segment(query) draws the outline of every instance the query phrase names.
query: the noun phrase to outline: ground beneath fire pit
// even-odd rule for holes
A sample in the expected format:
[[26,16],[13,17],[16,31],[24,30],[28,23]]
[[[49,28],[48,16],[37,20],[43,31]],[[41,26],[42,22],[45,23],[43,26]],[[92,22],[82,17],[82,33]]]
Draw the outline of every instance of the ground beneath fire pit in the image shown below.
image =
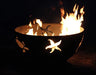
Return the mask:
[[[87,50],[83,51],[80,51],[69,59],[68,62],[75,66],[78,66],[91,68],[95,70],[96,70],[96,52],[94,52],[96,49],[96,48],[89,48],[88,52]],[[93,49],[93,50],[92,51],[92,49]],[[90,50],[90,51],[89,52],[89,50]]]

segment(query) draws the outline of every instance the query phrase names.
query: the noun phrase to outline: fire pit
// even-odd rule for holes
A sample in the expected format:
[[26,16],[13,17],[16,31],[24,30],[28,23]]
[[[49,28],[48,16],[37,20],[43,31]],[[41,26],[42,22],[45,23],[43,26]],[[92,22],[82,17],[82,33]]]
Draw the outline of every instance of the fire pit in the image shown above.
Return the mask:
[[[82,7],[80,10],[80,15],[77,14],[78,9],[78,5],[77,8],[75,4],[73,11],[73,13],[67,14],[66,18],[63,18],[63,16],[62,16],[62,20],[61,23],[55,24],[57,23],[43,23],[38,19],[36,19],[36,22],[37,24],[32,25],[30,21],[29,25],[24,25],[20,26],[15,29],[16,35],[16,41],[18,45],[21,49],[23,54],[26,56],[32,56],[33,58],[35,57],[36,59],[40,59],[44,61],[46,60],[48,61],[52,60],[51,61],[57,60],[55,61],[61,60],[65,60],[65,61],[72,56],[73,56],[74,53],[78,51],[78,49],[80,46],[83,40],[84,34],[84,29],[85,28],[81,27],[81,23],[83,20],[83,16],[84,12]],[[61,11],[62,15],[63,15],[64,15],[64,11],[62,8]]]
[[[81,28],[81,32],[76,34],[71,35],[57,36],[58,35],[54,36],[38,36],[32,35],[34,36],[30,35],[26,35],[26,33],[28,25],[26,25],[18,27],[15,29],[16,35],[17,38],[16,38],[19,45],[23,50],[25,46],[26,53],[25,54],[32,56],[39,57],[43,57],[45,58],[46,56],[51,58],[51,57],[53,58],[54,56],[57,60],[59,56],[60,59],[61,58],[65,59],[65,60],[72,56],[76,51],[79,45],[82,41],[84,34],[84,30],[81,26],[80,30]],[[49,45],[50,45],[50,40],[47,39],[52,39],[53,41],[58,43],[61,39],[62,40],[60,45],[57,47],[61,49],[61,51],[57,50],[53,51],[55,52],[50,53],[50,50],[52,49],[46,50],[46,49],[45,47]],[[51,31],[58,33],[56,34],[60,33],[59,30],[61,28],[60,26],[62,25],[58,24],[44,24],[44,28],[45,27],[49,25],[51,25],[49,28],[49,30],[53,30]]]

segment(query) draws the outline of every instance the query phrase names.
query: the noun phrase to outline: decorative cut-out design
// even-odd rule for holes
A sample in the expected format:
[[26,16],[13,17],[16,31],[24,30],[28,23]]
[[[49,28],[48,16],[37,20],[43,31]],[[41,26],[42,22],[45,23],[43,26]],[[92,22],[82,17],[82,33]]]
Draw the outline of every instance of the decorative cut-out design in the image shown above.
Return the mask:
[[50,39],[47,40],[51,42],[49,43],[52,44],[44,48],[47,49],[51,49],[50,53],[52,53],[56,50],[62,51],[61,50],[58,46],[61,44],[61,40],[58,42],[54,43],[54,41]]
[[25,48],[25,43],[22,41],[23,42],[19,41],[18,37],[16,37],[16,42],[21,49],[22,49],[23,53],[24,53],[30,49],[26,47]]

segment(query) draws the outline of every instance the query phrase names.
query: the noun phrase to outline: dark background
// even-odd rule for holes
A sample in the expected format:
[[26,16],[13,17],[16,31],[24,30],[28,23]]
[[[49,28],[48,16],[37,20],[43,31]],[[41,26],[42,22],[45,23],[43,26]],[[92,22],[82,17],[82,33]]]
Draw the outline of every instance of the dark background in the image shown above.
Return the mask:
[[[3,58],[2,63],[5,63],[2,67],[4,70],[5,72],[6,67],[6,63],[4,62],[7,62],[8,61],[7,56],[11,56],[11,58],[16,55],[16,53],[17,51],[14,52],[15,47],[14,44],[15,40],[15,36],[14,31],[15,27],[22,25],[28,24],[30,20],[32,20],[36,18],[40,18],[43,22],[51,22],[49,23],[54,22],[52,23],[57,22],[61,21],[60,20],[60,13],[59,9],[60,7],[64,7],[65,11],[71,12],[69,11],[72,10],[74,5],[75,5],[76,2],[78,4],[80,8],[83,6],[84,6],[84,10],[85,12],[83,26],[85,29],[85,37],[83,42],[82,47],[84,50],[84,51],[89,50],[90,53],[90,50],[94,52],[95,54],[96,47],[96,43],[95,45],[96,39],[95,40],[96,36],[96,31],[95,27],[96,29],[95,23],[96,17],[95,19],[96,11],[96,4],[95,0],[62,0],[63,2],[63,6],[61,6],[58,4],[60,0],[21,0],[23,1],[19,0],[3,0],[1,1],[0,2],[0,53],[2,60]],[[83,68],[84,70],[82,71],[86,73],[90,71]],[[52,11],[52,8],[56,8],[56,10],[54,11]],[[76,72],[82,72],[80,68],[80,71],[73,71]],[[7,63],[7,68],[9,69],[8,65]],[[29,17],[32,16],[32,18]],[[51,16],[50,14],[51,12]]]

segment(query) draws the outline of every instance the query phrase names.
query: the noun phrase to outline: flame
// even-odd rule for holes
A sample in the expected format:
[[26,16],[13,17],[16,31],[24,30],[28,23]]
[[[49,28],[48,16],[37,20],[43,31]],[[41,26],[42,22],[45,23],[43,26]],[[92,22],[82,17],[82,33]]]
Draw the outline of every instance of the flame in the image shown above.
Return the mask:
[[61,40],[58,42],[54,43],[54,41],[50,39],[47,40],[51,42],[50,43],[51,45],[45,47],[45,49],[47,49],[51,48],[51,49],[50,53],[52,53],[56,50],[62,51],[61,50],[58,46],[61,44]]
[[63,18],[64,15],[63,16],[62,13],[64,14],[64,10],[64,9],[59,10],[61,11],[61,21],[60,23],[62,24],[61,34],[59,35],[68,35],[78,33],[80,32],[80,28],[83,20],[84,20],[83,16],[84,14],[84,10],[83,12],[84,7],[83,6],[80,10],[80,14],[78,14],[78,12],[79,6],[76,5],[76,3],[73,9],[73,13],[69,13],[68,15],[68,12],[65,18]]
[[34,33],[33,31],[33,27],[32,29],[28,29],[30,30],[25,34],[30,35],[37,35],[37,32]]
[[54,34],[56,33],[52,33],[52,36],[56,35]]
[[[65,17],[65,12],[63,8],[60,9],[61,13],[61,22],[59,23],[63,24],[61,26],[61,33],[58,35],[68,35],[75,34],[80,32],[81,24],[82,26],[82,21],[84,21],[84,17],[83,16],[85,12],[84,13],[84,8],[83,6],[80,10],[80,12],[78,12],[79,8],[80,7],[75,4],[73,8],[73,13],[69,13],[69,15],[67,12]],[[44,29],[42,26],[42,21],[39,19],[37,19],[33,21],[33,24],[37,23],[37,27],[36,25],[37,29],[36,31],[34,30],[31,21],[29,24],[29,28],[30,28],[28,32],[25,34],[30,35],[37,35],[37,31],[38,33],[40,29],[41,31],[41,36],[50,36],[48,34],[48,30],[47,31],[48,28],[47,26],[47,29]],[[53,32],[51,36],[55,36]],[[43,31],[43,35],[42,33]],[[34,31],[36,32],[33,32]]]
[[42,35],[47,36],[47,33],[46,32]]
[[[36,19],[36,23],[41,27],[42,27],[42,21],[40,19]],[[39,29],[38,25],[37,27],[37,31]]]
[[32,27],[32,24],[30,20],[29,25],[29,27]]
[[29,31],[25,34],[30,35],[37,35],[37,32],[34,33],[33,30],[31,20],[29,23],[29,27],[31,27],[31,29],[29,29]]
[[[37,31],[34,33],[34,30],[31,21],[29,22],[29,25],[28,25],[29,26],[28,32],[26,33],[27,35],[36,35],[37,36],[37,31],[38,31],[39,27],[42,29],[44,29],[42,28],[42,21],[40,19],[37,19],[33,21],[34,24],[36,23],[39,24],[37,25]],[[42,36],[48,36],[46,32],[43,33]],[[40,25],[38,26],[38,25]]]
[[34,28],[30,29],[29,30],[26,34],[29,35],[33,35],[33,29]]
[[63,8],[60,9],[61,15],[62,16],[64,16],[65,12]]
[[36,19],[36,23],[38,23],[41,28],[42,26],[42,21],[40,19]]

